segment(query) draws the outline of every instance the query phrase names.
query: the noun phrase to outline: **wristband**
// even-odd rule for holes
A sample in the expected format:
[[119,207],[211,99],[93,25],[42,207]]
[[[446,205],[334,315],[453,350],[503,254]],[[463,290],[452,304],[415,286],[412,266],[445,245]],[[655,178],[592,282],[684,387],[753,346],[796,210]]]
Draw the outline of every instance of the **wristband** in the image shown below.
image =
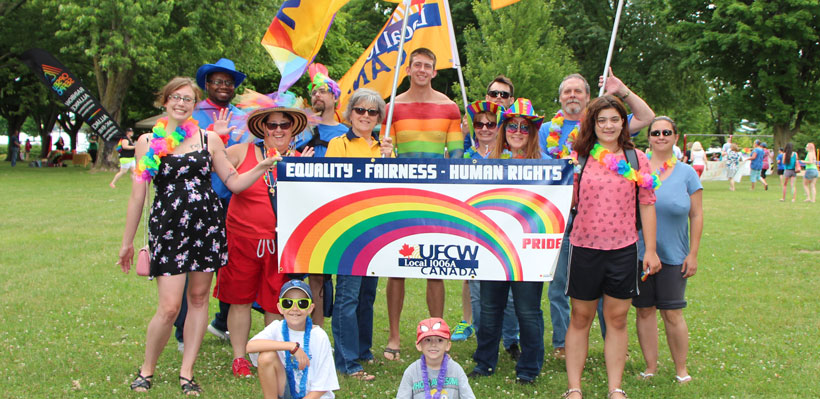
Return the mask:
[[622,97],[619,98],[622,100],[624,100],[631,94],[631,90],[628,90],[626,95],[625,95]]
[[295,347],[291,350],[290,351],[290,352],[293,356],[298,351],[300,347],[300,343],[298,341],[294,343],[296,344]]

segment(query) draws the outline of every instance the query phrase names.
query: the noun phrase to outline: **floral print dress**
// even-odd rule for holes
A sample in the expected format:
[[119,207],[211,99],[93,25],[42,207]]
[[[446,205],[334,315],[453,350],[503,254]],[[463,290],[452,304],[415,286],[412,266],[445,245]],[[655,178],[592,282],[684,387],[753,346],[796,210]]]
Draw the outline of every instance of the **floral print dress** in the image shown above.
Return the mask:
[[[150,276],[167,276],[196,271],[201,272],[214,272],[227,263],[227,250],[224,219],[221,203],[211,186],[211,158],[205,143],[203,149],[179,155],[170,154],[161,158],[157,174],[153,179],[155,186],[155,197],[150,214],[149,233],[149,243],[151,250],[151,261]],[[200,134],[200,140],[207,143],[207,135]]]

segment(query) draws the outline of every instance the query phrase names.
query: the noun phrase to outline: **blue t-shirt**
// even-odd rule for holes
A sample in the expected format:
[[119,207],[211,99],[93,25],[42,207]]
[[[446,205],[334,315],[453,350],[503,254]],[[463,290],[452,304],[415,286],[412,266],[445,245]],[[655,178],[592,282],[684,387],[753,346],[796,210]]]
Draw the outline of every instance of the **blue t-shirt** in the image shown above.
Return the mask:
[[783,157],[784,154],[778,154],[777,159],[777,169],[780,170],[784,170],[785,168],[785,166],[782,161]]
[[[575,126],[579,125],[580,121],[574,121],[565,119],[563,124],[561,127],[561,136],[559,139],[559,145],[564,146],[569,135]],[[551,126],[551,121],[545,121],[539,130],[539,142],[542,152],[549,154],[547,146],[547,139],[549,135],[549,130]],[[631,123],[634,114],[628,114],[628,123]],[[570,151],[572,150],[571,144],[569,147]],[[631,135],[634,137],[637,133]]]
[[765,155],[765,151],[761,148],[760,149],[759,147],[754,149],[754,153],[756,154],[756,158],[752,160],[751,159],[750,168],[754,170],[761,170],[762,168]]
[[[703,188],[698,176],[692,167],[679,161],[675,166],[669,177],[663,181],[659,189],[655,190],[656,200],[655,206],[657,223],[656,244],[657,255],[662,263],[670,265],[681,265],[689,253],[689,213],[691,205],[690,196]],[[645,250],[645,246],[642,234],[639,234],[638,247],[638,252],[642,260]]]
[[[328,143],[332,139],[347,133],[350,128],[347,125],[341,124],[335,125],[318,124],[315,128],[319,135],[319,139]],[[294,138],[294,148],[299,148],[309,143],[313,137],[313,133],[311,129],[307,129]],[[317,145],[314,149],[314,157],[324,157],[327,151],[327,146]]]

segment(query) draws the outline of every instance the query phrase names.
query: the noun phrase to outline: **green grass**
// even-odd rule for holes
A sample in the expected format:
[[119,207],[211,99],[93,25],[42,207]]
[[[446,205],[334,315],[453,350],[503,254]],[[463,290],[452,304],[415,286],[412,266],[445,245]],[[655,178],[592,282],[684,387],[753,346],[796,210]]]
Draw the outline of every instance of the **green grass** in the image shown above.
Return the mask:
[[[107,186],[114,172],[93,173],[78,167],[36,169],[0,163],[0,200],[6,209],[0,222],[0,389],[1,398],[38,398],[179,397],[176,377],[181,358],[172,339],[159,360],[154,387],[148,396],[130,393],[127,387],[143,357],[145,328],[156,307],[156,285],[133,274],[125,275],[115,265],[130,187],[126,179],[114,191]],[[732,193],[724,182],[705,182],[704,204],[706,221],[698,274],[688,284],[686,316],[691,336],[689,368],[696,381],[684,387],[676,386],[669,352],[662,337],[660,373],[652,382],[640,382],[634,377],[644,366],[631,320],[630,351],[623,388],[633,397],[677,398],[820,397],[820,386],[815,377],[820,366],[818,302],[815,290],[820,284],[817,260],[820,253],[820,205],[802,203],[802,186],[796,203],[779,203],[779,190],[749,192],[746,180]],[[403,361],[368,365],[365,370],[379,377],[371,384],[340,378],[339,398],[393,398],[404,368],[418,356],[412,344],[416,322],[426,316],[423,281],[408,280],[408,294],[403,317]],[[502,352],[496,375],[471,382],[478,398],[517,397],[559,397],[567,385],[563,362],[548,357],[536,385],[527,388],[514,384],[514,363]],[[207,334],[195,370],[208,398],[261,397],[258,381],[233,379],[230,369],[230,346]],[[593,327],[589,358],[584,376],[586,398],[606,398],[606,381],[602,342],[597,327]],[[387,337],[386,310],[383,279],[377,296],[374,347],[378,360]],[[446,319],[452,323],[460,320],[460,282],[447,281]],[[469,373],[475,338],[453,344],[452,355]],[[545,341],[549,352],[551,331],[545,292]],[[262,329],[262,320],[255,315],[253,333]],[[211,314],[217,309],[214,299]]]

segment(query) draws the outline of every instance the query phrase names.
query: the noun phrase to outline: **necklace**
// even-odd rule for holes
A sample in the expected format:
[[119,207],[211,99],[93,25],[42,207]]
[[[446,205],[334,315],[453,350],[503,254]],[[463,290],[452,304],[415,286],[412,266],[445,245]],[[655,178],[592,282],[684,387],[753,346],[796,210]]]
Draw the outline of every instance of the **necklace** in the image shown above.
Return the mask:
[[421,356],[421,366],[422,376],[425,394],[425,399],[440,399],[442,395],[446,377],[448,358],[448,356],[445,352],[436,382],[436,390],[435,395],[431,394],[431,390],[426,359],[424,355]]
[[192,118],[188,119],[181,124],[172,132],[168,133],[166,129],[168,118],[161,118],[153,128],[153,135],[150,141],[148,149],[146,153],[140,160],[135,172],[136,177],[138,181],[150,181],[157,173],[160,162],[160,158],[172,152],[186,139],[192,136],[194,132],[198,131],[198,121]]
[[[663,163],[660,167],[656,173],[659,178],[667,169],[674,167],[677,162],[677,160],[673,153],[672,157]],[[651,152],[647,154],[649,159],[652,159],[652,154]]]
[[600,144],[596,143],[590,153],[590,156],[606,168],[620,175],[627,180],[636,182],[639,187],[647,189],[657,190],[661,184],[658,174],[654,173],[649,173],[637,171],[624,159],[618,160],[616,156]]
[[555,159],[564,158],[570,156],[571,150],[571,146],[575,139],[578,133],[578,125],[576,125],[567,137],[564,144],[560,144],[560,141],[564,119],[563,110],[559,110],[551,120],[549,131],[549,134],[546,141],[547,145],[547,153]]
[[[307,394],[306,389],[309,366],[304,367],[299,383],[299,392],[296,391],[295,370],[298,369],[298,363],[295,358],[291,355],[290,351],[285,351],[286,360],[285,363],[289,389],[292,397],[295,399],[301,399]],[[310,360],[310,338],[312,326],[312,321],[309,315],[306,319],[304,338],[303,336],[304,346],[303,344],[302,349]],[[283,320],[282,325],[282,336],[284,341],[290,342],[287,321]]]

